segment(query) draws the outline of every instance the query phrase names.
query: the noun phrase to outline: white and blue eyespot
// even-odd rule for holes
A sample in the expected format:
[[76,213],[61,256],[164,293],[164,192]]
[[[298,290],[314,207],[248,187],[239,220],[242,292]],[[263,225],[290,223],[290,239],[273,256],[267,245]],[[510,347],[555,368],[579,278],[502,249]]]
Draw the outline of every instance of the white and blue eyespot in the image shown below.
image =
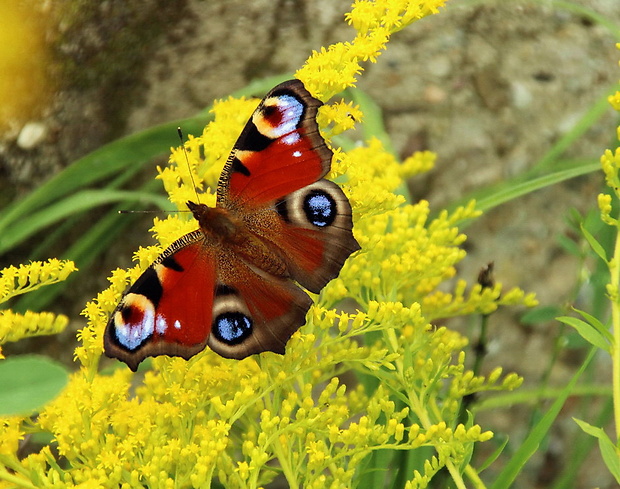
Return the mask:
[[254,325],[253,320],[245,302],[238,294],[236,290],[228,286],[220,284],[216,289],[216,293],[213,305],[213,318],[211,326],[211,333],[209,339],[211,345],[214,343],[220,347],[229,348],[241,344],[254,333]]
[[[288,145],[292,145],[298,142],[300,137],[296,131],[303,116],[304,108],[304,104],[294,96],[290,95],[280,95],[265,100],[263,104],[263,110],[255,113],[252,120],[258,130],[262,135],[272,139],[277,139],[285,136],[282,141]],[[269,112],[278,111],[279,117],[269,114]],[[274,119],[278,122],[275,126],[273,123]]]
[[312,229],[326,229],[334,225],[338,225],[337,220],[345,217],[340,215],[344,209],[350,218],[350,208],[342,191],[335,183],[322,179],[288,195],[282,200],[277,203],[274,209],[285,222],[295,225]]
[[289,95],[282,95],[274,99],[277,101],[276,105],[282,116],[282,123],[272,131],[277,138],[296,130],[303,114],[304,106],[297,98]]
[[115,326],[114,333],[119,344],[128,350],[133,351],[137,350],[140,346],[152,336],[155,330],[155,309],[152,302],[143,295],[139,294],[129,293],[124,298],[114,317],[114,322]]

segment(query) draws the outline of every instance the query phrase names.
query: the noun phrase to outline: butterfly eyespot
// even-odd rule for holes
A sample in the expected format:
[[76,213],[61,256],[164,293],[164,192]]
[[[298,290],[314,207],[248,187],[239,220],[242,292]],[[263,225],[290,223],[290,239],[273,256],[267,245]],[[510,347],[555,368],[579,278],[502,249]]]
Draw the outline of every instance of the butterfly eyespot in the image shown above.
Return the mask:
[[[296,131],[304,113],[304,104],[293,95],[283,94],[266,100],[262,108],[253,119],[253,121],[260,134],[274,140]],[[291,140],[283,141],[287,145],[293,144],[299,139],[296,137]]]
[[[286,223],[310,229],[326,229],[335,225],[338,219],[342,220],[343,213],[348,207],[348,201],[338,186],[326,180],[319,180],[313,184],[290,194],[283,199],[275,203],[274,209],[282,220]],[[337,227],[343,225],[342,221]]]
[[329,193],[316,189],[309,192],[304,199],[303,207],[305,215],[310,223],[318,227],[324,227],[332,224],[336,216],[337,210],[336,203]]
[[250,317],[240,312],[227,312],[217,316],[213,322],[212,333],[218,340],[229,345],[242,343],[246,338],[252,334],[253,323]]
[[152,336],[155,328],[155,309],[152,302],[143,295],[137,294],[128,294],[125,298],[121,306],[117,311],[115,315],[116,327],[115,336],[118,343],[130,350],[136,350],[148,339]]

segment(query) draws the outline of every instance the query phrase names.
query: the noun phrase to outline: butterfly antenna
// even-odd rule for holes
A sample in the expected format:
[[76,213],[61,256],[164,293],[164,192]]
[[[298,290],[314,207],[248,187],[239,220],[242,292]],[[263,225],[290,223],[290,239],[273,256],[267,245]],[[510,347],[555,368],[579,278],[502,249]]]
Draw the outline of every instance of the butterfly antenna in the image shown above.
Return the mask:
[[200,204],[200,199],[192,172],[190,163],[189,162],[188,154],[184,143],[184,139],[181,127],[179,126],[177,129],[178,134],[185,157],[191,182],[195,192],[196,196],[196,202]]
[[175,211],[155,210],[127,210],[123,209],[118,211],[119,214],[143,214],[164,213],[168,213],[173,212]]

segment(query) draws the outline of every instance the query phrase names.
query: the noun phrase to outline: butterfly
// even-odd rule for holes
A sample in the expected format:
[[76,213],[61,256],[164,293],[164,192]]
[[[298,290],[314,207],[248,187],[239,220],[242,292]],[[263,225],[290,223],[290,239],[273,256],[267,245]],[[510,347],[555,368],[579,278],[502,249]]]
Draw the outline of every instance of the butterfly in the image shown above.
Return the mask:
[[225,358],[242,359],[250,355],[267,351],[284,354],[287,340],[303,325],[312,300],[302,287],[316,294],[338,274],[347,258],[361,248],[352,233],[352,211],[349,201],[337,184],[323,178],[329,171],[333,154],[319,133],[316,116],[322,102],[311,96],[301,81],[291,80],[278,85],[265,96],[242,131],[229,156],[219,179],[215,208],[189,201],[187,205],[200,228],[183,236],[168,247],[125,293],[108,321],[104,335],[104,350],[107,356],[124,361],[134,372],[145,357],[162,355],[177,356],[189,359],[207,346]]

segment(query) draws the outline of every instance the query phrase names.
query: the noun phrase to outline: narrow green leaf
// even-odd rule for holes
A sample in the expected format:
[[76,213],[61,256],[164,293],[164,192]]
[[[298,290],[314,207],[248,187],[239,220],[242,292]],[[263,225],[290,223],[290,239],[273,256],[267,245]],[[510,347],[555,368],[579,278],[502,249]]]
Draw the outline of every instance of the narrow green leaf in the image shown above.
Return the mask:
[[593,250],[604,262],[608,262],[606,255],[605,249],[603,247],[586,228],[582,225],[580,225],[581,231]]
[[[72,275],[65,281],[50,287],[44,287],[22,296],[14,306],[14,310],[23,312],[27,310],[43,310],[60,294],[68,288],[73,287],[84,273],[89,273],[88,268],[101,254],[109,250],[110,245],[121,236],[125,229],[136,221],[138,214],[117,214],[120,209],[136,208],[137,202],[131,201],[123,201],[107,214],[97,221],[86,231],[59,257],[73,260],[81,273],[77,275]],[[161,182],[151,179],[141,186],[140,192],[152,192],[161,187]]]
[[525,324],[536,324],[545,322],[555,320],[558,315],[563,311],[560,307],[556,306],[541,306],[528,311],[521,316],[520,321]]
[[492,465],[499,456],[504,450],[507,444],[508,444],[509,438],[505,437],[504,441],[494,450],[480,466],[478,470],[479,475],[487,468]]
[[573,419],[580,427],[584,432],[588,434],[597,438],[599,438],[602,432],[601,428],[597,427],[594,426],[588,423],[577,418],[572,417],[574,418]]
[[594,316],[584,311],[574,308],[572,309],[579,314],[592,326],[597,329],[598,332],[606,338],[610,344],[613,340],[613,336],[610,332],[608,327],[603,324]]
[[586,433],[598,439],[600,451],[603,459],[610,473],[615,477],[616,481],[620,484],[620,451],[613,443],[602,429],[574,417],[573,419],[580,427]]
[[26,220],[21,221],[10,227],[0,235],[0,254],[16,246],[36,233],[57,222],[77,213],[87,211],[99,206],[122,201],[141,201],[145,203],[152,203],[164,209],[170,205],[169,201],[160,195],[130,191],[105,190],[85,190],[71,195],[34,213]]
[[558,170],[535,178],[530,174],[505,181],[499,184],[483,188],[471,193],[449,205],[446,209],[451,212],[458,207],[465,205],[472,199],[476,200],[476,209],[485,212],[504,203],[533,192],[582,175],[595,172],[600,170],[600,164],[592,159],[575,162],[562,161],[557,164],[563,168],[572,164],[571,168]]
[[557,317],[557,320],[572,327],[587,341],[594,346],[605,351],[610,352],[610,344],[593,326],[582,320],[576,318],[565,316]]
[[356,489],[372,489],[378,487],[384,487],[391,474],[390,467],[396,451],[390,450],[378,450],[370,453],[363,461],[363,475]]
[[576,257],[581,257],[583,254],[581,247],[572,239],[564,235],[558,235],[556,239],[559,245],[568,253]]
[[186,133],[199,134],[211,116],[199,116],[193,118],[170,122],[119,139],[101,147],[76,161],[25,197],[5,208],[0,216],[0,235],[5,232],[7,227],[52,203],[78,190],[115,175],[128,167],[142,166],[157,156],[168,152],[170,148],[179,144],[176,128],[180,125]]
[[600,451],[607,468],[614,477],[619,485],[620,483],[620,454],[617,448],[613,444],[607,435],[603,432],[601,437],[598,437]]
[[6,416],[31,413],[56,397],[68,382],[68,372],[64,366],[43,356],[26,355],[6,359],[0,363],[0,415]]

